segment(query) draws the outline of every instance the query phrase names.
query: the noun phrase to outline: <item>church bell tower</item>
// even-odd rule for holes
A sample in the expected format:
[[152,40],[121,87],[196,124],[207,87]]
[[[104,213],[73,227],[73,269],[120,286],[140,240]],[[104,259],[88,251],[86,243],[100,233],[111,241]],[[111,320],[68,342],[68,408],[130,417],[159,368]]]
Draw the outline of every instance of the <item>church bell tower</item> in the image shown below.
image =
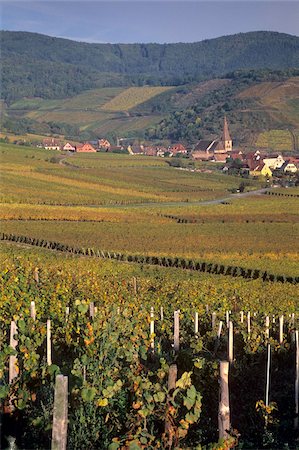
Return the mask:
[[228,152],[232,151],[232,140],[229,132],[227,120],[226,115],[224,118],[223,134],[223,138],[224,148],[226,152]]

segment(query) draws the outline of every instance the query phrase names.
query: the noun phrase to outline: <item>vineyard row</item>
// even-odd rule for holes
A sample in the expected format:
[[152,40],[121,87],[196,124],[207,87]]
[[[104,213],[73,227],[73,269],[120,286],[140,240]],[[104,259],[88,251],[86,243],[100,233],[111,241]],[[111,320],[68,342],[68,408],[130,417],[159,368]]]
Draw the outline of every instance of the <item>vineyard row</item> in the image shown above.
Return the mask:
[[227,266],[216,263],[210,263],[189,259],[174,257],[163,257],[125,254],[117,252],[112,252],[89,248],[80,248],[71,246],[57,242],[49,241],[41,239],[2,233],[0,236],[0,240],[16,242],[69,253],[76,255],[113,259],[125,262],[132,262],[140,264],[159,265],[157,266],[179,268],[213,274],[237,277],[241,277],[247,279],[260,279],[264,281],[299,284],[299,276],[295,277],[269,273],[258,269],[246,268],[238,266]]

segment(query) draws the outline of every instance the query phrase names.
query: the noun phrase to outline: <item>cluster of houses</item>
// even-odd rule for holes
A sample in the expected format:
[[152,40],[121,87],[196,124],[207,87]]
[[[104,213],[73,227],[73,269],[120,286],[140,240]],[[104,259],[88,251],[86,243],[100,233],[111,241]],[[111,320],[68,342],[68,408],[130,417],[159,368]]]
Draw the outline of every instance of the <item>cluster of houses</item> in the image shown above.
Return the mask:
[[126,151],[131,155],[137,155],[158,156],[162,157],[166,156],[171,157],[179,154],[187,156],[188,152],[184,145],[180,143],[166,147],[160,146],[148,146],[141,144],[132,144],[126,145],[121,144],[118,140],[117,145],[113,145],[106,139],[100,139],[96,141],[87,142],[82,144],[71,144],[70,142],[64,143],[60,140],[55,138],[48,138],[43,140],[41,147],[51,150],[61,150],[73,152],[79,152],[87,153],[101,151],[111,152],[118,151]]
[[244,153],[240,150],[233,149],[233,142],[229,130],[227,119],[224,116],[223,130],[221,138],[212,140],[200,139],[192,149],[188,149],[181,143],[173,144],[167,147],[156,145],[145,145],[132,143],[126,146],[121,144],[119,139],[116,146],[112,145],[107,139],[101,139],[76,145],[69,142],[63,143],[59,140],[55,138],[48,138],[43,141],[42,146],[46,149],[88,153],[100,151],[112,152],[125,151],[133,156],[140,155],[167,157],[185,156],[197,161],[209,161],[222,164],[221,168],[225,173],[236,169],[241,173],[256,176],[264,176],[270,179],[273,175],[286,174],[295,174],[299,169],[299,156],[295,157],[283,157],[281,154],[271,155],[258,151],[249,153]]

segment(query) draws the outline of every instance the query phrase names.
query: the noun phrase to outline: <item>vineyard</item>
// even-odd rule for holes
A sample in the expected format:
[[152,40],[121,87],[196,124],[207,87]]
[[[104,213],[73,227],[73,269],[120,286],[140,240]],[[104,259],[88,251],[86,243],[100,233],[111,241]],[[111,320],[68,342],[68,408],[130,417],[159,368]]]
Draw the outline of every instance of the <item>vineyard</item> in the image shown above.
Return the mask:
[[[239,280],[210,274],[194,275],[177,269],[130,266],[90,258],[88,265],[79,257],[64,258],[35,250],[35,254],[21,248],[18,257],[13,256],[13,246],[2,249],[5,262],[1,277],[1,362],[2,382],[0,390],[3,406],[2,426],[21,448],[51,448],[55,378],[59,373],[68,378],[68,448],[120,448],[231,448],[237,445],[242,448],[296,448],[296,417],[295,384],[296,380],[294,331],[297,327],[298,289],[289,284],[272,283],[264,285],[262,281],[252,280],[245,283]],[[211,444],[218,441],[219,363],[230,359],[229,378],[230,418],[231,425],[218,447]],[[14,340],[10,341],[11,320],[16,324]],[[270,373],[266,371],[268,347],[271,353]],[[170,387],[170,374],[176,378]]]
[[1,448],[40,449],[56,448],[125,450],[150,449],[298,449],[299,378],[298,285],[298,188],[257,190],[262,187],[257,181],[247,182],[245,194],[233,194],[241,178],[221,174],[181,171],[169,166],[166,159],[111,154],[71,155],[26,147],[3,145],[1,149],[1,214],[0,254],[1,258],[0,351]]

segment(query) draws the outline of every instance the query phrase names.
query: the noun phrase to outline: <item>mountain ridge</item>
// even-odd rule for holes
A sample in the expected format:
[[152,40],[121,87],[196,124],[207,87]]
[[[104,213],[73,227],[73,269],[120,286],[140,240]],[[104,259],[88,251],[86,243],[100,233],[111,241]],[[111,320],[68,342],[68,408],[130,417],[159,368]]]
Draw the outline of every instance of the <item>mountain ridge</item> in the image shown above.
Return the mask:
[[148,44],[94,44],[53,37],[37,33],[0,31],[3,70],[2,73],[2,98],[8,102],[25,97],[60,98],[72,96],[88,89],[99,87],[157,85],[180,85],[195,81],[214,78],[239,69],[280,69],[299,67],[299,37],[278,32],[262,31],[235,34],[192,43]]

